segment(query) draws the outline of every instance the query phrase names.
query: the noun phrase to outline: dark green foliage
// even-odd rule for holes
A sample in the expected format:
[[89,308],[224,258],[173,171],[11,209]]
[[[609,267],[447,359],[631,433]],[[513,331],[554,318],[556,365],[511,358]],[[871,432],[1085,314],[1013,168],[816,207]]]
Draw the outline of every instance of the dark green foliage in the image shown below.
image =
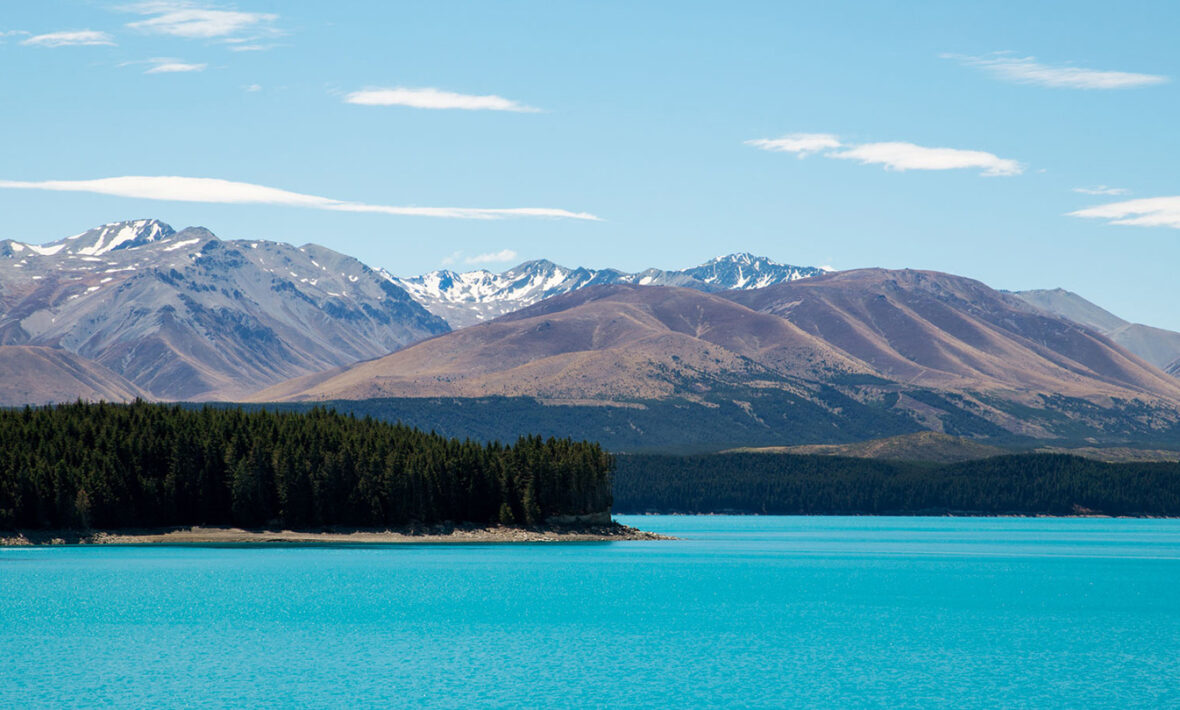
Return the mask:
[[141,403],[126,405],[82,404],[0,411],[0,528],[112,528],[232,524],[250,527],[277,525],[299,528],[333,525],[369,527],[452,521],[457,522],[538,524],[555,515],[579,515],[610,510],[612,457],[595,444],[525,436],[511,446],[448,439],[404,426],[317,409],[301,413],[214,407],[197,408]]
[[619,456],[614,486],[616,512],[673,512],[696,513],[723,512],[778,514],[933,514],[953,512],[992,514],[1038,514],[1065,515],[1087,511],[1112,515],[1180,516],[1180,463],[1105,463],[1068,455],[1028,454],[996,457],[948,465],[904,463],[858,458],[764,454],[722,454],[690,457],[646,455]]

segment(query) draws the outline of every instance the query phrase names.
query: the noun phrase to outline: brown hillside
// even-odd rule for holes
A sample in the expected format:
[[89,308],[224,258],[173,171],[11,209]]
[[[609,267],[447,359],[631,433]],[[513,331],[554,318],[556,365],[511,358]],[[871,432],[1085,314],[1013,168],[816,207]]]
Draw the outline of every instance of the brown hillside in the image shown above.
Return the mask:
[[908,384],[938,388],[1035,391],[1082,397],[1148,395],[1180,402],[1180,384],[1094,330],[1046,313],[971,279],[930,271],[866,269],[831,274],[744,292],[726,292],[726,296],[757,311],[777,315],[879,371],[883,376]]
[[881,413],[888,411],[932,431],[990,437],[1001,431],[1043,439],[1084,431],[1098,437],[1158,437],[1180,426],[1180,383],[1089,328],[1045,312],[973,280],[931,272],[866,270],[815,277],[753,291],[710,294],[680,288],[618,285],[593,287],[555,297],[493,321],[439,336],[378,359],[274,386],[251,396],[256,401],[437,397],[526,396],[555,401],[610,401],[677,397],[712,398],[743,407],[758,426],[796,426],[791,410],[775,410],[767,419],[753,413],[757,400],[776,389],[785,390],[836,417],[867,422],[877,414],[835,402],[841,396]]
[[658,398],[704,386],[707,381],[745,382],[788,374],[815,379],[842,373],[868,373],[872,370],[780,318],[756,312],[721,297],[687,289],[662,287],[606,286],[585,289],[554,298],[496,320],[428,340],[379,359],[356,365],[324,380],[286,383],[257,393],[252,399],[356,399],[387,396],[454,396],[527,395],[563,399],[612,398]]
[[11,406],[68,402],[80,399],[91,401],[129,401],[138,397],[147,398],[146,394],[132,383],[99,364],[63,350],[36,346],[0,346],[0,405]]

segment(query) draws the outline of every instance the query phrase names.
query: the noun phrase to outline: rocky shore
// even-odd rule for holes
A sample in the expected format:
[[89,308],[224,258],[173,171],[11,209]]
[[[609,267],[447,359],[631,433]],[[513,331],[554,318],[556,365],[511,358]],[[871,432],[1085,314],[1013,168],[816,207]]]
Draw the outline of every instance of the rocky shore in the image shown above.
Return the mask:
[[230,527],[185,527],[148,529],[91,531],[33,530],[0,532],[0,546],[83,544],[108,545],[171,544],[280,544],[284,543],[367,544],[430,543],[517,543],[618,541],[623,540],[664,540],[673,538],[610,522],[590,525],[557,525],[534,527],[483,526],[468,524],[445,524],[388,529],[327,528],[312,530],[252,530]]

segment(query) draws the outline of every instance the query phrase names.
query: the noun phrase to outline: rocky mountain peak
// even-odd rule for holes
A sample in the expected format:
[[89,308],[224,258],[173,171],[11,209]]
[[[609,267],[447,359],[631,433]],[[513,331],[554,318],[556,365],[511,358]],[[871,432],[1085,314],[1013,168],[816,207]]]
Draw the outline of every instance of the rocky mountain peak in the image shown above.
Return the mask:
[[83,256],[99,256],[115,250],[131,248],[166,239],[176,234],[175,230],[169,225],[154,219],[140,219],[136,220],[110,223],[47,245],[52,248],[61,245],[60,251]]
[[748,252],[736,252],[726,255],[717,256],[701,265],[706,266],[714,264],[722,264],[726,263],[741,264],[745,265],[749,264],[762,263],[774,265],[781,265],[776,262],[766,257],[760,257]]

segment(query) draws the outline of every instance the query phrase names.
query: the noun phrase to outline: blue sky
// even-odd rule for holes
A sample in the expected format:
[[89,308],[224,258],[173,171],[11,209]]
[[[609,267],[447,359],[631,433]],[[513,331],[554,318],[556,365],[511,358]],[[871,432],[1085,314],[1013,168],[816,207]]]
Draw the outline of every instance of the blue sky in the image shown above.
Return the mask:
[[[567,265],[680,268],[731,251],[749,251],[794,264],[928,268],[971,276],[999,288],[1066,287],[1128,319],[1180,330],[1180,134],[1174,126],[1180,111],[1180,5],[1173,3],[1003,3],[393,2],[148,2],[43,0],[2,4],[0,47],[0,237],[39,243],[109,221],[153,216],[177,226],[205,225],[220,235],[320,243],[401,275],[440,267],[498,269],[527,258],[548,258]],[[132,180],[128,177],[202,178],[196,181]]]

